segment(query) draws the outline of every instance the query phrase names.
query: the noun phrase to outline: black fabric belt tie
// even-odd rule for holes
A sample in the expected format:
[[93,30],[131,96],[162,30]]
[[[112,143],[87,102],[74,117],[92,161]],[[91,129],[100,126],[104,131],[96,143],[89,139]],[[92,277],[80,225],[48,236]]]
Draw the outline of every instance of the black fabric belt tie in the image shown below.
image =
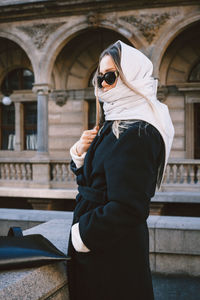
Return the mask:
[[78,189],[79,192],[84,199],[89,201],[97,203],[102,204],[102,205],[107,203],[108,201],[107,202],[106,192],[102,191],[86,186],[79,186]]

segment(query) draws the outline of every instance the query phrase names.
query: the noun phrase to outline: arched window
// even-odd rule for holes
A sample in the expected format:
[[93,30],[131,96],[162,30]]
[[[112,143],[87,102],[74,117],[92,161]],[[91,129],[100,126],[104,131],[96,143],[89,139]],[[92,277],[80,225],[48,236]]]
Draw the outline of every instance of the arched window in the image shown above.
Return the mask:
[[199,63],[195,65],[195,66],[190,73],[189,78],[189,82],[200,82],[200,61]]
[[6,75],[2,83],[1,88],[2,92],[8,89],[9,87],[9,90],[31,90],[33,86],[34,80],[34,76],[33,72],[27,69],[23,68],[19,68],[13,70]]

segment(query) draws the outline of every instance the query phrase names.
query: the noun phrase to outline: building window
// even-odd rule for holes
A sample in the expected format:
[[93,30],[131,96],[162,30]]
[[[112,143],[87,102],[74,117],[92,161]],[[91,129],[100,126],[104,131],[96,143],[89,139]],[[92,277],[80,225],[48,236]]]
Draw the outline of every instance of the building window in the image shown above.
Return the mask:
[[0,149],[3,150],[14,150],[15,146],[15,109],[14,104],[12,104],[8,106],[1,104],[0,107]]
[[27,69],[21,68],[17,68],[19,69],[15,69],[7,74],[5,78],[2,83],[1,88],[2,92],[8,89],[12,91],[15,90],[31,90],[33,86],[34,79],[34,75],[33,72]]
[[24,144],[25,150],[36,150],[37,148],[37,102],[28,102],[23,104],[24,108]]

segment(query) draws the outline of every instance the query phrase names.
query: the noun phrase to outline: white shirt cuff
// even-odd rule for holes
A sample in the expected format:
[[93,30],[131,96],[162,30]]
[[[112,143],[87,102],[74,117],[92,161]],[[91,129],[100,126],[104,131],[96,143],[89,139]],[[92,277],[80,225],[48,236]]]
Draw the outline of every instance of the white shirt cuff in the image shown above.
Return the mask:
[[71,229],[72,243],[74,247],[77,252],[88,252],[90,251],[84,244],[81,238],[79,228],[79,223],[75,223],[72,227]]
[[72,159],[76,165],[77,168],[79,168],[83,166],[86,153],[85,151],[80,157],[77,152],[77,147],[76,149],[78,142],[78,140],[70,149],[70,154],[72,158]]

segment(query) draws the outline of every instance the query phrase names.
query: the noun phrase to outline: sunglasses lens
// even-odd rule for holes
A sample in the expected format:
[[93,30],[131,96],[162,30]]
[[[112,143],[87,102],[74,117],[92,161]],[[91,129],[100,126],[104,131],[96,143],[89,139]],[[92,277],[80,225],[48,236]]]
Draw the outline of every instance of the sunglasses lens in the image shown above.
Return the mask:
[[116,78],[115,72],[109,72],[105,74],[105,78],[106,84],[107,82],[110,86],[111,85],[115,82]]
[[106,73],[102,76],[98,75],[100,76],[97,76],[97,83],[99,88],[102,88],[102,82],[105,80],[106,83],[110,85],[111,85],[115,82],[117,75],[118,77],[118,72],[116,76],[116,72],[108,72]]
[[97,83],[99,88],[102,88],[103,76],[97,76]]

